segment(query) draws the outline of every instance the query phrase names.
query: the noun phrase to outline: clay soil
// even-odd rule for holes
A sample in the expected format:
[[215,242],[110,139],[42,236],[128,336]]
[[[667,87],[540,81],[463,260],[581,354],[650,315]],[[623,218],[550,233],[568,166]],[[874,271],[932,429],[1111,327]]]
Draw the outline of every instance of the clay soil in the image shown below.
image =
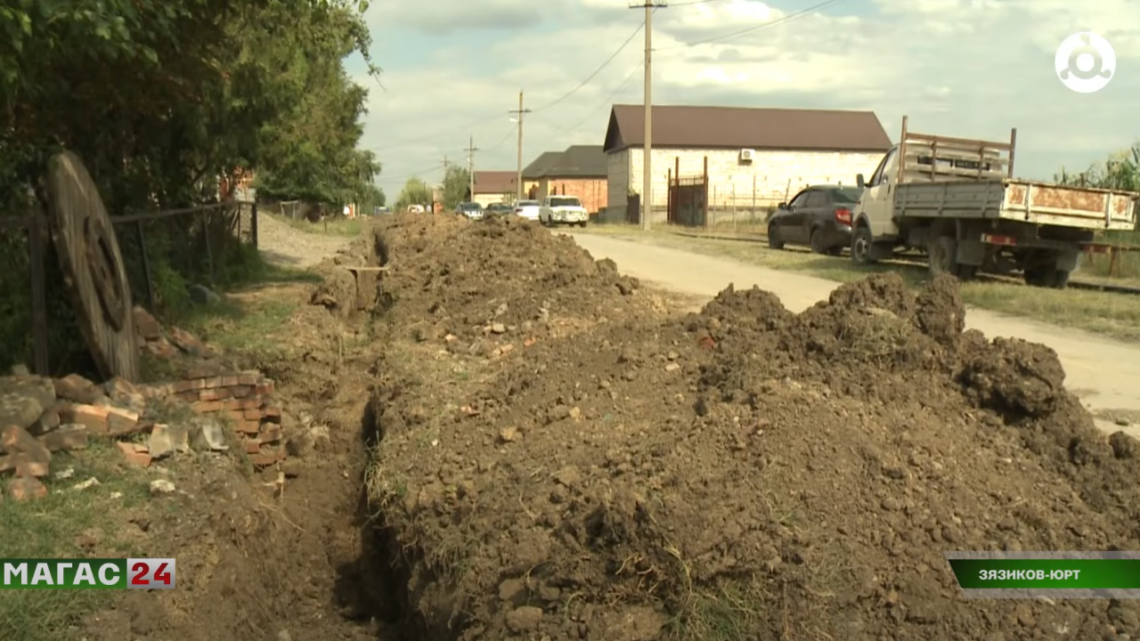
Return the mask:
[[1120,434],[1105,438],[1063,384],[1064,372],[1048,347],[963,333],[964,310],[953,280],[936,280],[916,296],[895,276],[878,276],[839,288],[828,302],[793,316],[768,292],[725,290],[697,314],[682,314],[604,261],[596,262],[569,239],[515,217],[472,222],[447,216],[390,216],[376,228],[378,253],[384,263],[369,371],[340,374],[350,390],[366,375],[372,388],[367,419],[372,458],[367,480],[375,556],[396,566],[398,576],[371,575],[373,589],[403,608],[397,614],[423,639],[868,639],[1121,639],[1140,633],[1140,614],[1134,604],[1104,601],[975,601],[962,598],[942,553],[957,550],[1079,550],[1140,549],[1136,525],[1140,471],[1134,442]]

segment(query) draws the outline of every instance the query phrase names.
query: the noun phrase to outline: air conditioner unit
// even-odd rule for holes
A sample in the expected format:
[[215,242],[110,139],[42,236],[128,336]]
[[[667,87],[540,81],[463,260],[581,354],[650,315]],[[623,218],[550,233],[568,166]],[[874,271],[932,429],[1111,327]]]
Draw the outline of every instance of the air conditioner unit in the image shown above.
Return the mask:
[[740,161],[745,162],[752,162],[755,151],[752,149],[741,149],[739,153],[739,157]]

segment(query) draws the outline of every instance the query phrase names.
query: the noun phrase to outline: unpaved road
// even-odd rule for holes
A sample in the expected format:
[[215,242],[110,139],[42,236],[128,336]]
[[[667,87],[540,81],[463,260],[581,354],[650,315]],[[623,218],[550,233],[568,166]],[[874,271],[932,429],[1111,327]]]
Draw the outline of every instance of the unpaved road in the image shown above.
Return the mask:
[[[738,288],[749,288],[754,285],[777,295],[788,309],[798,312],[826,298],[840,284],[833,281],[674,249],[631,242],[611,237],[577,233],[571,233],[579,245],[587,250],[596,258],[612,258],[622,272],[659,287],[681,293],[711,297],[731,283]],[[1015,337],[1048,345],[1058,353],[1067,373],[1066,386],[1081,397],[1087,406],[1097,414],[1140,413],[1140,346],[1112,340],[1079,330],[1061,328],[1032,320],[1011,317],[969,307],[967,326],[981,331],[989,337]],[[1124,428],[1105,421],[1098,421],[1102,428],[1111,431],[1124,430],[1140,438],[1140,425]]]
[[333,255],[350,244],[354,238],[348,237],[324,235],[317,233],[310,233],[294,227],[283,221],[268,215],[259,215],[258,220],[258,247],[264,258],[270,262],[295,267],[305,268],[318,264],[325,258]]

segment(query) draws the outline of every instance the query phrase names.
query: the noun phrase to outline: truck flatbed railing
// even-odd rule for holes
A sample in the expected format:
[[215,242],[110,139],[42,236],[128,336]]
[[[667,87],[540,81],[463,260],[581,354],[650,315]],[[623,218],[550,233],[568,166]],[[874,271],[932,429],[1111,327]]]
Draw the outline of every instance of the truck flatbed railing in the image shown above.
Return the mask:
[[1014,150],[1016,142],[1016,129],[1012,129],[1009,143],[1002,142],[931,135],[908,131],[908,119],[904,115],[900,141],[897,183],[901,184],[909,182],[929,182],[945,180],[998,180],[1013,177]]

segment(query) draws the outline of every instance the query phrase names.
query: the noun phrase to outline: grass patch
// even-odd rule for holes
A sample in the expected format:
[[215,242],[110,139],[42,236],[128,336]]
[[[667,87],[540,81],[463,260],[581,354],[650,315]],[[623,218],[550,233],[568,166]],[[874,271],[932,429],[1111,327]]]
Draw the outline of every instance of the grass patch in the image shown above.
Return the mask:
[[[54,472],[71,468],[75,473],[68,479],[44,479],[50,490],[45,499],[21,503],[11,500],[0,501],[0,521],[3,525],[3,534],[0,538],[0,558],[90,557],[94,553],[82,545],[81,538],[95,539],[99,556],[130,557],[142,552],[126,534],[131,528],[112,518],[123,511],[149,502],[148,479],[142,470],[120,469],[117,448],[110,442],[94,442],[88,450],[56,454],[51,461]],[[15,590],[4,592],[0,600],[0,629],[5,639],[28,641],[62,641],[75,638],[73,629],[86,614],[110,605],[117,593],[99,590]],[[93,477],[101,484],[84,490],[71,490],[72,486]]]
[[[1027,287],[1021,284],[989,281],[978,281],[962,284],[961,293],[966,304],[982,309],[1038,320],[1060,326],[1077,328],[1127,340],[1140,341],[1140,296],[1116,293],[1074,289],[1056,290]],[[904,261],[892,261],[864,267],[854,265],[846,255],[838,257],[821,256],[802,249],[771,250],[762,243],[681,236],[668,230],[660,229],[646,233],[635,227],[613,225],[603,233],[620,236],[631,241],[732,259],[772,269],[798,272],[842,283],[857,281],[871,274],[890,271],[900,274],[907,283],[917,287],[929,280],[926,266]],[[1085,262],[1077,278],[1096,282],[1087,272],[1097,273]],[[1140,284],[1126,279],[1112,279],[1113,284]],[[592,228],[588,233],[595,233],[601,228]]]
[[252,354],[270,354],[279,352],[279,331],[287,324],[297,307],[295,303],[269,297],[254,296],[240,298],[232,297],[199,309],[184,320],[185,328],[209,343],[230,351]]
[[342,237],[357,237],[362,233],[365,223],[364,218],[347,218],[343,216],[331,216],[314,223],[304,219],[296,219],[270,214],[276,219],[283,222],[296,229],[309,233]]

